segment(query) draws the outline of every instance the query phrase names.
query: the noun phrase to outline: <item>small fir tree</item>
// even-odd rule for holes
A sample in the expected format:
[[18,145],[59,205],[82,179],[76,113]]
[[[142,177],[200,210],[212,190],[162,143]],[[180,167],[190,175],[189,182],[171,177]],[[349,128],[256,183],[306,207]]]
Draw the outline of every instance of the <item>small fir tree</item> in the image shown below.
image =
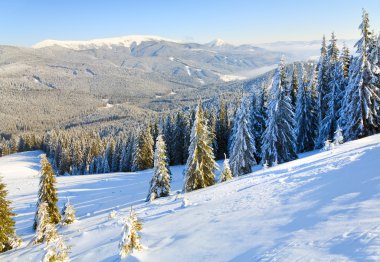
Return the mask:
[[41,243],[46,241],[47,242],[54,240],[56,238],[57,234],[55,227],[51,222],[48,211],[48,205],[46,202],[42,202],[39,206],[38,208],[37,215],[37,221],[36,234],[34,239],[33,242],[35,244]]
[[337,145],[342,144],[344,143],[344,139],[342,131],[343,130],[339,127],[341,126],[338,126],[336,131],[334,133],[334,144]]
[[150,183],[150,189],[147,197],[147,201],[151,201],[155,199],[155,198],[168,196],[170,191],[170,187],[171,173],[168,164],[166,145],[162,135],[158,135],[156,142],[156,146],[154,160],[154,170],[152,179]]
[[62,210],[62,224],[65,225],[71,224],[75,222],[76,221],[76,217],[75,212],[76,212],[73,205],[70,203],[69,199],[68,199],[64,206],[64,207]]
[[56,239],[53,240],[48,243],[45,249],[46,252],[43,259],[43,262],[65,262],[69,261],[69,259],[68,254],[70,249],[65,243],[63,239],[60,235],[57,235]]
[[226,157],[226,155],[225,154],[225,159],[223,164],[223,168],[222,172],[220,176],[219,182],[224,182],[229,180],[233,178],[233,177],[229,163],[229,161]]
[[135,250],[139,251],[143,249],[140,243],[140,238],[141,238],[138,233],[138,232],[142,230],[142,224],[137,217],[136,213],[134,212],[132,208],[131,209],[129,217],[125,220],[125,223],[123,229],[122,241],[119,243],[120,250],[119,254],[122,259],[126,257]]

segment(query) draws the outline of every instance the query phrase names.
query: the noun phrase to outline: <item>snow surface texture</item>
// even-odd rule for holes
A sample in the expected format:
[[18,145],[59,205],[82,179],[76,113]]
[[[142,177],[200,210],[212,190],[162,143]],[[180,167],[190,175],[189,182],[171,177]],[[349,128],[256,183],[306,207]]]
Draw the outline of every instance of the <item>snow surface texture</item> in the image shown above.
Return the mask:
[[[298,160],[240,177],[224,183],[183,195],[175,191],[182,188],[182,166],[173,167],[172,195],[166,198],[160,198],[151,203],[144,203],[152,174],[152,169],[136,173],[121,173],[97,175],[58,177],[59,203],[60,209],[68,197],[76,209],[78,222],[57,230],[72,247],[70,257],[71,261],[118,261],[118,246],[122,233],[122,218],[127,216],[131,204],[143,222],[142,239],[143,251],[133,253],[126,261],[316,261],[380,261],[380,134],[334,147],[334,151],[304,153]],[[0,171],[7,185],[16,214],[17,233],[24,239],[24,245],[19,249],[0,255],[0,261],[40,261],[44,254],[43,245],[25,246],[33,236],[32,226],[38,187],[39,151],[16,154],[0,158]]]

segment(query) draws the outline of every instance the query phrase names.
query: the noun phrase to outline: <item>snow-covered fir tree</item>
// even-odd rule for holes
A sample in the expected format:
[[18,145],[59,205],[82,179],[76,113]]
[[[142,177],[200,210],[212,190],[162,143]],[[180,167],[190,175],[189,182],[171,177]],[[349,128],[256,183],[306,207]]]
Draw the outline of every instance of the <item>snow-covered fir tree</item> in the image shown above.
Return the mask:
[[64,206],[62,210],[62,224],[65,225],[74,223],[76,221],[76,217],[75,213],[76,213],[74,206],[71,204],[69,199],[67,199],[67,201]]
[[229,180],[233,178],[233,175],[229,164],[229,160],[227,158],[225,154],[225,159],[223,165],[223,169],[219,179],[219,182],[224,182]]
[[39,205],[42,203],[47,203],[47,209],[48,215],[50,222],[54,224],[58,224],[61,220],[61,216],[57,204],[58,198],[55,185],[56,184],[56,180],[54,172],[46,156],[43,154],[41,161],[41,170],[39,187],[38,196],[37,207],[34,225],[34,230],[37,226]]
[[48,242],[45,249],[46,252],[43,259],[43,262],[65,262],[69,261],[69,256],[68,256],[70,249],[65,243],[63,239],[60,235],[57,234],[56,238],[51,241]]
[[173,152],[175,152],[175,154],[173,154],[173,164],[176,165],[184,164],[185,160],[183,157],[184,157],[184,151],[188,149],[183,146],[185,145],[184,138],[185,140],[184,131],[185,127],[186,129],[185,122],[182,112],[179,112],[176,114],[173,133],[173,141],[172,139],[173,145]]
[[378,126],[380,98],[379,80],[376,75],[378,68],[375,64],[371,63],[369,54],[370,44],[372,40],[372,36],[370,31],[368,14],[364,9],[363,11],[362,22],[359,27],[362,36],[355,46],[357,47],[357,57],[354,58],[350,67],[349,81],[343,103],[343,107],[339,123],[343,125],[344,137],[348,140],[356,139],[376,133]]
[[141,131],[136,144],[136,150],[134,155],[133,164],[133,171],[143,170],[145,169],[152,168],[153,164],[153,147],[154,143],[149,126],[147,126]]
[[209,186],[215,184],[215,176],[214,172],[216,163],[211,143],[212,143],[211,134],[208,127],[208,122],[204,115],[201,101],[199,101],[192,129],[189,150],[189,155],[184,172],[185,178],[183,190],[184,192],[188,192]]
[[[328,68],[329,62],[328,64],[327,50],[325,36],[323,36],[322,44],[321,49],[319,61],[317,67],[318,75],[317,80],[318,102],[318,132],[320,127],[321,123],[325,116],[325,113],[327,109],[327,105],[325,103],[326,100],[324,98],[327,92],[328,88],[328,80],[329,82],[328,73]],[[318,139],[315,142],[315,148],[322,148],[325,142],[319,134],[317,134]]]
[[314,146],[314,132],[315,132],[313,124],[311,121],[313,121],[312,101],[312,94],[307,80],[305,71],[303,65],[301,68],[302,75],[302,79],[299,86],[297,97],[296,107],[295,112],[295,120],[296,124],[295,128],[295,132],[297,144],[297,152],[303,152],[312,150]]
[[299,86],[297,70],[297,67],[295,63],[293,65],[293,72],[291,81],[289,87],[289,91],[291,99],[291,102],[294,109],[296,107],[297,97]]
[[264,100],[261,93],[259,99],[256,99],[256,94],[252,95],[251,108],[250,114],[251,118],[251,127],[252,133],[254,140],[256,151],[254,154],[257,163],[261,162],[261,138],[264,131],[266,127],[265,126],[265,116],[264,109],[265,111]]
[[336,129],[340,111],[341,109],[341,102],[343,97],[345,86],[345,80],[344,75],[343,66],[339,59],[339,50],[337,46],[337,41],[333,32],[327,51],[327,57],[329,65],[328,70],[328,88],[323,98],[323,104],[326,105],[324,113],[324,117],[321,122],[319,128],[319,134],[318,141],[332,140],[335,129]]
[[310,129],[308,130],[311,130],[310,136],[312,137],[313,143],[312,148],[315,148],[315,143],[318,135],[319,121],[319,103],[318,82],[318,70],[317,66],[315,66],[313,72],[311,80],[309,82],[309,87],[308,89],[310,93]]
[[147,201],[151,201],[155,199],[155,198],[168,196],[170,192],[170,187],[171,173],[168,165],[168,161],[165,141],[164,140],[163,135],[158,135],[156,142],[156,147],[154,157],[154,170],[152,179],[151,179],[149,192],[147,197]]
[[41,243],[46,241],[50,241],[56,238],[57,234],[54,224],[52,224],[51,219],[49,216],[48,205],[46,202],[42,202],[39,206],[37,212],[37,223],[35,237],[33,241],[34,244]]
[[15,214],[12,212],[11,203],[7,198],[7,191],[5,185],[2,181],[0,176],[0,253],[10,250],[17,247],[21,244],[21,240],[17,237],[15,229],[15,223],[14,218]]
[[133,210],[132,207],[129,216],[125,221],[124,223],[123,230],[122,239],[119,245],[120,249],[120,250],[119,254],[122,259],[126,257],[135,250],[139,251],[143,249],[140,243],[140,238],[141,238],[138,233],[138,232],[142,230],[142,224]]
[[250,99],[247,97],[243,97],[238,110],[235,117],[234,121],[234,125],[232,131],[231,144],[229,156],[230,165],[232,172],[234,176],[238,176],[246,174],[251,172],[252,166],[257,164],[255,157],[256,150],[255,143],[255,139],[253,136],[251,129],[252,124],[251,121],[250,108],[251,110]]
[[344,139],[343,135],[342,130],[339,125],[338,126],[335,132],[334,133],[334,138],[333,143],[336,145],[342,144],[344,143]]
[[216,136],[218,148],[217,147],[216,158],[218,159],[222,159],[224,155],[228,153],[228,148],[229,128],[228,107],[222,95],[219,99],[217,123],[216,128]]
[[293,160],[297,158],[296,151],[296,140],[294,132],[295,123],[294,118],[294,114],[292,110],[291,100],[286,91],[287,85],[284,59],[281,59],[279,66],[272,80],[268,105],[266,129],[264,132],[262,139],[262,163],[266,163],[271,166]]

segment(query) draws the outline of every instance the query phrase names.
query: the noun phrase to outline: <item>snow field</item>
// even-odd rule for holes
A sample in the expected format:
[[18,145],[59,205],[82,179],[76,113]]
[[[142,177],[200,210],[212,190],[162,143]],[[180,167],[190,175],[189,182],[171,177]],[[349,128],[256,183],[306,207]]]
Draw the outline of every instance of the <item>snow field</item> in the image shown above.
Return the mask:
[[[178,191],[182,189],[183,178],[182,174],[183,166],[171,167],[173,175],[171,196],[148,203],[144,202],[153,170],[147,170],[135,173],[118,173],[95,175],[58,177],[59,207],[62,208],[68,196],[76,209],[78,222],[57,230],[71,247],[70,261],[118,261],[118,247],[122,232],[122,221],[132,205],[143,222],[142,240],[144,251],[133,253],[126,261],[376,261],[380,260],[380,134],[340,145],[332,151],[321,152],[317,151],[301,154],[300,159],[264,170],[257,167],[254,173],[184,195]],[[16,215],[17,233],[24,239],[24,245],[20,248],[0,255],[0,261],[40,261],[44,253],[42,245],[27,245],[33,236],[32,226],[37,196],[40,151],[15,154],[0,158],[0,172],[6,182]],[[109,218],[111,211],[116,211],[115,218]]]

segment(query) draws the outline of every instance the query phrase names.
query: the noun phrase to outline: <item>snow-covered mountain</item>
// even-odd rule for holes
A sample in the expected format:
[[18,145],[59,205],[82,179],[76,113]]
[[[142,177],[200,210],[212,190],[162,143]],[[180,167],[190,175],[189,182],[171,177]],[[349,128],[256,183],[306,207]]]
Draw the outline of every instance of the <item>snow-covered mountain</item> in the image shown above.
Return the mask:
[[158,42],[162,41],[171,42],[179,42],[181,41],[171,40],[157,36],[151,36],[133,35],[130,36],[118,37],[111,38],[97,39],[85,41],[69,41],[49,40],[45,40],[34,45],[33,44],[33,48],[39,49],[37,48],[55,47],[53,46],[67,48],[75,50],[84,50],[96,48],[104,48],[102,47],[111,48],[114,46],[121,46],[130,48],[133,45],[137,46],[144,42]]
[[[332,151],[321,152],[317,151],[301,154],[300,159],[263,170],[258,167],[255,172],[220,184],[185,194],[179,193],[183,183],[182,166],[173,167],[172,193],[169,197],[158,199],[151,203],[144,202],[153,170],[147,170],[136,173],[120,173],[95,175],[58,177],[59,203],[61,208],[68,197],[77,210],[77,223],[57,229],[71,247],[70,261],[118,261],[118,245],[122,236],[122,219],[128,215],[130,206],[134,207],[143,223],[141,243],[145,246],[143,251],[133,253],[126,261],[380,261],[380,184],[378,163],[380,154],[380,134],[339,145]],[[15,210],[17,232],[24,240],[24,245],[20,248],[0,255],[0,261],[40,261],[44,253],[44,245],[27,245],[33,236],[32,226],[37,196],[39,162],[39,151],[14,154],[0,158],[0,168]],[[114,218],[108,217],[111,211],[117,212]]]

